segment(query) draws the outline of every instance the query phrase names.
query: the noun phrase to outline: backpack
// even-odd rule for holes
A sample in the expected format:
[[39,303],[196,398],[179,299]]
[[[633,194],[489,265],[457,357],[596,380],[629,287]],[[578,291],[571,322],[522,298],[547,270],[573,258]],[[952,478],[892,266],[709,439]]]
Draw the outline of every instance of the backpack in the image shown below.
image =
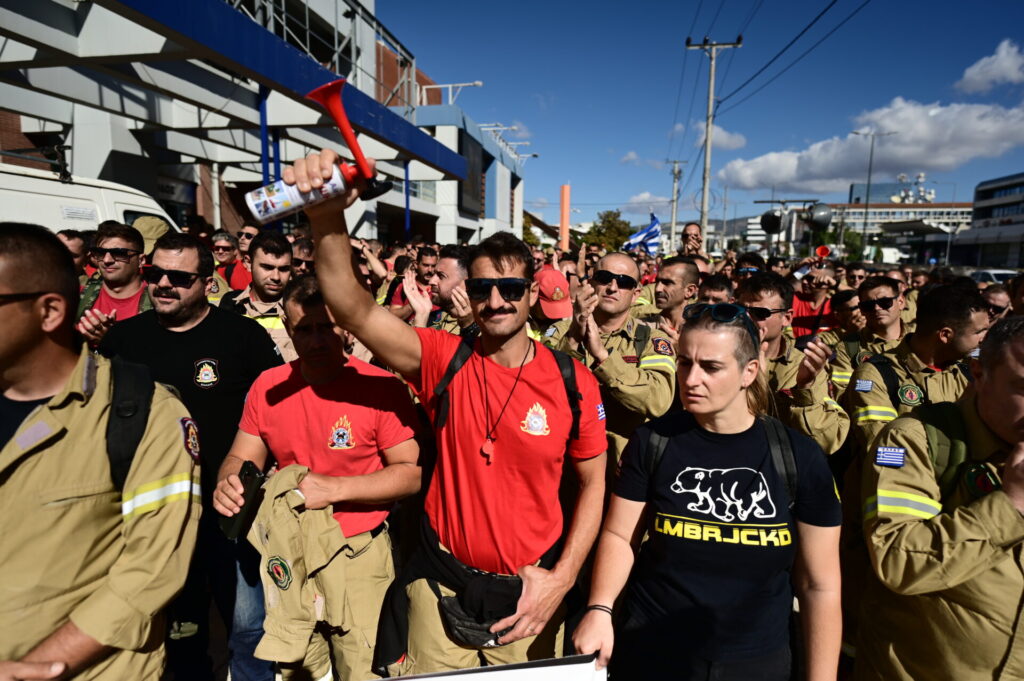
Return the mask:
[[[434,427],[437,432],[446,424],[449,409],[449,397],[448,388],[455,375],[472,355],[477,333],[468,333],[463,336],[442,378],[432,392],[438,399]],[[579,439],[579,429],[581,412],[579,404],[583,396],[578,392],[573,359],[562,352],[543,346],[553,354],[561,375],[568,401],[572,418],[569,442]]]
[[146,430],[155,386],[148,367],[126,361],[117,356],[111,360],[113,392],[106,430],[106,442],[112,482],[118,491],[122,492],[136,451]]
[[[798,479],[796,463],[792,448],[792,442],[784,424],[778,419],[769,415],[761,415],[761,419],[765,426],[773,465],[777,473],[783,481],[789,497],[789,509],[793,508],[796,500]],[[641,444],[640,456],[646,461],[646,468],[649,480],[653,478],[659,466],[670,438],[669,434],[658,430],[659,423],[653,422],[649,426],[648,438]]]
[[961,466],[967,459],[967,441],[966,425],[960,412],[955,403],[950,402],[919,405],[914,411],[925,427],[929,455],[940,490],[940,500],[946,500],[954,489]]
[[[902,402],[899,396],[901,382],[889,358],[884,355],[878,354],[865,360],[877,369],[882,377],[891,404],[895,409]],[[956,364],[966,375],[969,382],[973,381],[969,362],[962,360]],[[916,385],[927,405],[927,393]]]
[[850,359],[851,367],[855,369],[860,363],[860,357],[861,343],[859,335],[855,333],[853,334],[849,334],[842,339],[842,342]]
[[638,364],[642,355],[651,336],[652,331],[651,327],[646,324],[638,324],[635,326],[634,345]]

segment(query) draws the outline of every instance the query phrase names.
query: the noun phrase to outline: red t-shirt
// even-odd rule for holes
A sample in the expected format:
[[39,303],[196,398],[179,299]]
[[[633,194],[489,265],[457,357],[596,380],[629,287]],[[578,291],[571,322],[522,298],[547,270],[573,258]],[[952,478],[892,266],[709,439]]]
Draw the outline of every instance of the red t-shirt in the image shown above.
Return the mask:
[[[825,300],[822,308],[816,309],[811,308],[812,298],[803,298],[802,294],[798,293],[794,296],[793,307],[794,312],[792,327],[795,337],[801,336],[828,330],[836,324],[832,311],[830,298]],[[819,312],[821,316],[819,322]]]
[[110,296],[105,287],[101,287],[100,292],[96,300],[91,309],[102,312],[109,316],[111,312],[116,311],[116,321],[122,321],[136,315],[138,311],[140,300],[146,289],[146,285],[142,285],[135,294],[127,298],[120,299]]
[[[401,282],[396,288],[389,303],[392,306],[403,306],[408,304],[408,300],[404,292],[404,282]],[[425,288],[421,287],[420,288],[428,297],[432,294],[429,286]],[[433,312],[440,310],[439,306],[432,303],[431,310]],[[413,318],[415,314],[410,314],[407,321]]]
[[[562,531],[562,517],[558,494],[572,418],[560,373],[552,352],[535,342],[536,356],[524,366],[519,383],[513,390],[519,367],[505,368],[475,352],[449,384],[449,411],[446,424],[436,436],[439,456],[425,502],[425,511],[442,544],[464,564],[490,572],[514,575],[520,567],[534,563],[556,542]],[[603,406],[596,378],[581,364],[576,361],[576,379],[581,398],[580,438],[570,443],[569,456],[584,460],[601,454],[607,449]],[[411,383],[432,421],[436,406],[435,387],[442,377],[462,338],[444,331],[417,328],[422,350],[421,370]],[[507,399],[508,404],[494,432],[493,454],[488,458],[481,453],[488,426],[492,426]],[[484,398],[491,422],[485,425]],[[484,390],[485,369],[488,391]]]
[[218,274],[225,279],[232,290],[244,290],[252,281],[251,273],[239,260],[230,265],[233,268],[229,279],[226,273],[229,265],[224,265],[217,268]]
[[[416,415],[407,388],[390,373],[350,357],[338,378],[328,384],[310,386],[302,376],[298,361],[266,370],[255,381],[248,394],[239,428],[247,433],[261,438],[281,467],[294,464],[306,466],[313,472],[329,476],[357,476],[370,474],[383,469],[382,451],[413,438]],[[387,519],[390,505],[378,506],[341,503],[334,506],[334,515],[346,538],[373,529]]]

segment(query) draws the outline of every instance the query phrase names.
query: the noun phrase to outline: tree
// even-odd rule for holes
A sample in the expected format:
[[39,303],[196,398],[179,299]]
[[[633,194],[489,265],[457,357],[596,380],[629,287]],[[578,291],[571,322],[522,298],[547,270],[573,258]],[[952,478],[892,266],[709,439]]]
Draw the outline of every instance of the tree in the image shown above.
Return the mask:
[[601,245],[611,251],[620,249],[622,245],[635,230],[628,221],[622,219],[620,210],[610,210],[599,212],[596,220],[589,230],[582,238],[583,243]]
[[532,247],[540,247],[540,241],[532,227],[532,220],[530,214],[524,211],[523,216],[523,227],[522,231],[523,235],[522,240],[528,245]]

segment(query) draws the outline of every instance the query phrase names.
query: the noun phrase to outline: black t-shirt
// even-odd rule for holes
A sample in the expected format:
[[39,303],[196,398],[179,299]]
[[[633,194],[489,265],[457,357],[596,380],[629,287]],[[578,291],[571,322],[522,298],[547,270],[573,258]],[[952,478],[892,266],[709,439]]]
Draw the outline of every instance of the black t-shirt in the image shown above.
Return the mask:
[[206,318],[193,328],[182,332],[171,331],[161,326],[154,311],[148,311],[114,325],[101,342],[100,351],[108,357],[118,355],[127,360],[149,366],[154,380],[174,387],[197,425],[199,432],[202,487],[204,500],[211,500],[218,470],[230,448],[238,428],[246,395],[255,379],[264,371],[282,363],[278,350],[266,331],[256,321],[212,306]]
[[649,540],[643,545],[628,588],[627,611],[634,622],[649,630],[653,640],[664,636],[675,653],[715,660],[760,656],[787,646],[792,597],[790,571],[796,555],[795,520],[818,526],[838,526],[841,522],[840,502],[824,453],[814,441],[788,428],[798,473],[796,503],[791,512],[785,484],[773,465],[764,424],[758,419],[749,430],[735,434],[719,434],[702,429],[691,414],[680,413],[662,417],[674,426],[663,456],[651,482],[646,463],[638,454],[639,444],[647,439],[650,425],[638,429],[626,448],[615,492],[622,498],[649,503]]
[[48,402],[51,397],[34,400],[22,401],[9,399],[0,392],[0,451],[4,448],[17,431],[24,419],[39,405]]

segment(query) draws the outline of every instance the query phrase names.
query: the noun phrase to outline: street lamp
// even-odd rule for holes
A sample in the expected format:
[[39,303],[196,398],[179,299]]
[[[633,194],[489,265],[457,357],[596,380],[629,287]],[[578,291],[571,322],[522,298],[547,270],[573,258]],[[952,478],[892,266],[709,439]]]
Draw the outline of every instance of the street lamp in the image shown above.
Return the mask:
[[956,202],[956,188],[957,186],[955,182],[950,181],[946,181],[930,180],[929,183],[940,184],[945,184],[952,185],[952,198],[951,202],[954,203]]
[[866,136],[870,137],[870,143],[869,160],[867,182],[865,196],[865,202],[864,215],[862,229],[862,248],[861,259],[865,258],[867,251],[867,235],[868,215],[870,207],[870,197],[872,177],[873,161],[873,152],[876,137],[882,137],[898,134],[894,131],[881,133],[877,132],[870,132],[852,131],[854,135]]

